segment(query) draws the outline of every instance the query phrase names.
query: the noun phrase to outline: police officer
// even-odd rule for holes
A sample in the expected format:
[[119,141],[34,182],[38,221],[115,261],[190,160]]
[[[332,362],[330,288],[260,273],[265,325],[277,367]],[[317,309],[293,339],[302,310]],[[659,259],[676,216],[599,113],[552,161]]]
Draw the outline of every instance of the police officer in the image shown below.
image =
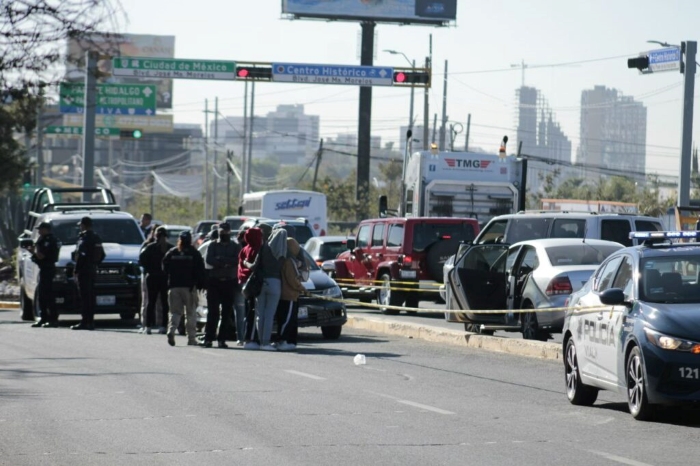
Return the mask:
[[[208,270],[207,287],[207,302],[208,312],[204,339],[201,345],[205,347],[211,347],[215,338],[218,342],[218,348],[227,348],[226,339],[232,335],[234,296],[238,284],[237,277],[237,270],[238,256],[241,249],[237,242],[231,240],[231,232],[230,225],[224,222],[220,224],[217,240],[210,243],[207,250],[206,259],[206,264],[212,268]],[[217,325],[219,329],[217,338]]]
[[[160,299],[163,315],[160,322],[167,322],[167,318],[169,310],[168,305],[168,294],[167,277],[162,268],[162,261],[166,253],[175,246],[167,242],[168,234],[166,227],[160,226],[155,231],[155,235],[156,241],[149,244],[141,250],[139,261],[145,272],[147,288],[147,299],[146,318],[144,328],[144,333],[148,334],[152,334],[152,328],[158,320],[156,317],[156,311],[158,299]],[[163,333],[165,333],[165,327],[163,327]]]
[[55,236],[51,233],[51,224],[47,222],[41,222],[37,227],[39,236],[35,243],[28,249],[32,253],[31,260],[37,264],[39,269],[38,297],[41,319],[31,327],[58,327],[58,312],[56,308],[53,293],[53,281],[55,276],[56,268],[55,264],[59,256],[60,244]]
[[103,261],[105,256],[101,238],[92,229],[93,223],[91,218],[87,216],[82,218],[78,224],[81,230],[74,253],[75,266],[75,270],[74,274],[80,296],[82,319],[80,323],[72,326],[71,329],[76,330],[94,330],[95,291],[94,290],[96,275],[97,265]]

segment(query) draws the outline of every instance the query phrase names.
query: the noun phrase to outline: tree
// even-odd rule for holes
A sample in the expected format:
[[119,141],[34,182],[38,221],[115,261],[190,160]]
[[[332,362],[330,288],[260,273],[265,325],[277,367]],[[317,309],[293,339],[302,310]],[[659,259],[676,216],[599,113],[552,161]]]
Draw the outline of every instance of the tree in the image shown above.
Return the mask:
[[384,187],[378,189],[378,191],[387,196],[389,209],[395,209],[401,204],[401,190],[403,170],[402,160],[394,159],[384,163],[380,163],[379,168],[383,181],[386,183]]

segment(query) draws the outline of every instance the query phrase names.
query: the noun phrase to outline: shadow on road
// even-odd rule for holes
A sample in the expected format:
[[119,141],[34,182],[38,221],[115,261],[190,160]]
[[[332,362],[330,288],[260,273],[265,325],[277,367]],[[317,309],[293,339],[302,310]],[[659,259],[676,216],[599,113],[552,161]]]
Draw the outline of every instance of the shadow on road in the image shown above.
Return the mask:
[[[700,428],[700,408],[692,406],[660,406],[653,420],[649,422],[687,427]],[[618,403],[612,403],[596,404],[592,407],[606,410],[617,411],[622,413],[629,414],[628,404],[623,401]]]

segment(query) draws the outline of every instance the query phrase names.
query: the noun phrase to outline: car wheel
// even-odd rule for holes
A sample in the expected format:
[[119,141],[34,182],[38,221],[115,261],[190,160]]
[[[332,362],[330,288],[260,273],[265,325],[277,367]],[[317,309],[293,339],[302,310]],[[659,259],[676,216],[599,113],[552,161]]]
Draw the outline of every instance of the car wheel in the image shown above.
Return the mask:
[[[406,299],[406,307],[409,308],[418,308],[420,299],[416,296],[412,296]],[[415,314],[418,311],[406,311],[409,313]]]
[[26,292],[23,287],[21,290],[20,307],[21,305],[21,319],[25,321],[34,321],[34,313],[33,304],[31,300],[30,301],[26,294]]
[[339,326],[322,326],[321,329],[324,338],[330,340],[335,340],[339,338],[342,332],[342,326],[338,325]]
[[[377,289],[377,303],[381,306],[401,306],[403,303],[403,296],[398,292],[391,290],[391,278],[387,273],[381,276],[380,280],[383,284],[381,288]],[[400,311],[393,309],[380,308],[380,310],[383,314],[390,315],[398,315]]]
[[471,323],[465,323],[465,331],[470,332],[477,334],[490,336],[494,335],[495,331],[491,330],[482,329],[481,324]]
[[[539,326],[536,313],[532,312],[523,313],[521,317],[521,331],[525,340],[532,340],[547,341],[548,337],[547,333],[542,331]],[[529,306],[522,309],[533,309]]]
[[372,302],[372,298],[360,298],[359,301],[361,303],[370,303]]
[[572,337],[567,342],[564,361],[567,396],[571,404],[575,405],[588,406],[592,405],[596,401],[598,394],[598,389],[586,385],[582,383],[579,371],[576,348]]
[[648,420],[652,418],[654,414],[654,407],[649,403],[646,392],[645,373],[641,352],[636,345],[631,351],[627,359],[626,368],[627,396],[629,410],[632,416],[637,420]]
[[118,315],[120,315],[121,320],[128,321],[130,321],[136,319],[136,313],[134,312],[122,312]]

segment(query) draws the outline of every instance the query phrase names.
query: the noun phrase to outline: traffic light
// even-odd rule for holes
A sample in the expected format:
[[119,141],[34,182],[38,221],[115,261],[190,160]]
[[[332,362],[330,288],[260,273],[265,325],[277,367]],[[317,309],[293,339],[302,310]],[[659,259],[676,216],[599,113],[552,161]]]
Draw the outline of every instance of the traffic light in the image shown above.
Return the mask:
[[270,81],[272,78],[272,70],[271,66],[262,67],[258,66],[236,66],[236,80],[263,80]]
[[393,75],[393,85],[397,86],[404,85],[408,86],[423,85],[420,87],[429,87],[430,83],[430,73],[427,71],[395,71]]
[[131,130],[120,130],[120,139],[138,139],[142,138],[143,134],[142,130],[138,129],[135,129]]
[[649,66],[649,56],[641,56],[637,57],[628,59],[628,68],[635,68],[641,71],[646,70]]

